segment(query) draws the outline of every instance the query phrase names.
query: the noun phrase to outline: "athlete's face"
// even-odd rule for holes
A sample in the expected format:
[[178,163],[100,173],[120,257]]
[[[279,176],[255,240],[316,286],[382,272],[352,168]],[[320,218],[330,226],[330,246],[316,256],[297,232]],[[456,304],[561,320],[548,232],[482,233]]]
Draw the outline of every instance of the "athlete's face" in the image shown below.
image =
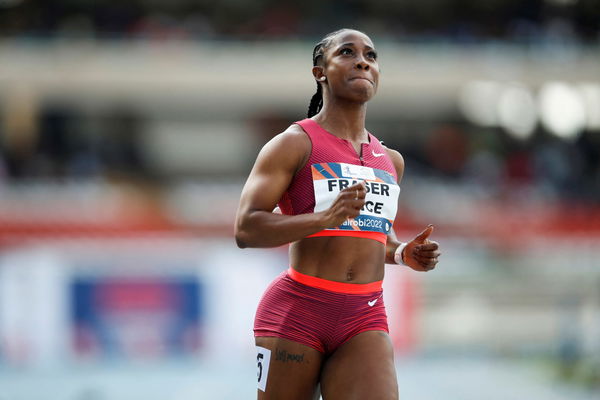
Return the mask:
[[332,96],[342,97],[361,102],[366,102],[374,96],[377,90],[379,78],[379,68],[376,51],[372,42],[369,37],[360,32],[350,30],[340,33],[325,52],[324,57],[325,62],[321,73],[326,76],[325,85]]

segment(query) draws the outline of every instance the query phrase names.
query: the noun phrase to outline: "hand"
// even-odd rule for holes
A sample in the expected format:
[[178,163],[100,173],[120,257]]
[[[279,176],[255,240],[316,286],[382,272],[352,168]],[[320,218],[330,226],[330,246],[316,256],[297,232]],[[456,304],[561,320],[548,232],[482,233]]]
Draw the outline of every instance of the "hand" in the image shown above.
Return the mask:
[[339,191],[340,192],[329,208],[323,212],[325,220],[325,228],[331,228],[336,227],[340,225],[348,219],[357,217],[365,203],[366,191],[365,183],[363,181]]
[[439,251],[439,244],[434,241],[430,241],[428,238],[431,234],[433,230],[433,225],[429,225],[428,227],[407,244],[403,251],[403,256],[404,264],[417,271],[428,271],[434,269],[438,262],[438,258],[441,254]]

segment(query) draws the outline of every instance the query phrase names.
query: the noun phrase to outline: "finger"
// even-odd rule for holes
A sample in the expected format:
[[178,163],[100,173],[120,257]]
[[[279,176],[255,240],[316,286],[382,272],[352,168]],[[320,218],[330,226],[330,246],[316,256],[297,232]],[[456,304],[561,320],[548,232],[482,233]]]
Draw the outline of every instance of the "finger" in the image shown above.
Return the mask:
[[350,207],[358,211],[361,211],[365,203],[365,201],[366,200],[358,198],[360,199],[353,199],[348,202],[349,207]]
[[427,267],[432,268],[436,266],[439,261],[435,258],[428,259],[414,258],[418,263],[420,265],[424,267]]
[[435,261],[423,262],[419,262],[419,263],[423,269],[427,270],[431,270],[435,268],[438,262],[439,261],[433,260]]
[[434,265],[428,266],[426,267],[426,271],[430,271],[436,268],[436,267],[435,263]]
[[366,182],[364,180],[360,180],[355,184],[351,186],[357,186],[359,189],[362,188],[364,189],[366,186]]
[[340,198],[344,201],[340,204],[344,207],[349,207],[354,209],[358,208],[359,209],[363,207],[365,203],[365,197],[356,197],[355,198],[356,194],[353,194],[349,193],[351,194],[346,194],[345,193],[343,197]]
[[364,201],[366,197],[366,192],[362,192],[358,190],[355,190],[344,193],[342,195],[344,199],[348,199],[354,201]]
[[427,243],[426,243],[415,246],[415,250],[422,252],[425,251],[433,251],[438,250],[439,246],[440,245],[436,242],[429,242]]
[[355,194],[355,197],[365,197],[366,195],[366,187],[364,181],[362,181],[358,183],[348,187],[343,190]]
[[355,200],[356,198],[356,191],[345,191],[347,192],[341,192],[339,196],[345,200]]
[[347,191],[362,190],[366,190],[365,182],[361,180],[357,183],[347,187],[341,191]]
[[440,257],[441,253],[439,252],[428,252],[422,253],[418,252],[413,254],[414,257],[420,259],[436,259]]
[[437,250],[433,251],[419,251],[415,249],[414,248],[411,255],[416,259],[421,259],[425,260],[432,259],[437,259],[441,254],[442,253]]
[[359,216],[360,214],[360,209],[350,209],[352,210],[348,210],[347,214],[350,216],[348,217],[353,219]]
[[424,243],[426,239],[430,236],[434,228],[432,224],[430,224],[420,234],[415,237],[414,241],[421,243]]
[[361,191],[357,189],[349,191],[348,192],[345,188],[340,194],[341,197],[345,199],[353,200],[357,200],[359,199],[364,200],[366,197],[366,193],[365,191]]
[[440,256],[442,254],[438,251],[426,251],[428,252],[412,251],[412,256],[416,258],[429,259],[436,258]]
[[364,202],[362,202],[359,200],[355,201],[354,201],[352,205],[352,209],[357,213],[358,216],[362,210],[362,208],[364,204]]

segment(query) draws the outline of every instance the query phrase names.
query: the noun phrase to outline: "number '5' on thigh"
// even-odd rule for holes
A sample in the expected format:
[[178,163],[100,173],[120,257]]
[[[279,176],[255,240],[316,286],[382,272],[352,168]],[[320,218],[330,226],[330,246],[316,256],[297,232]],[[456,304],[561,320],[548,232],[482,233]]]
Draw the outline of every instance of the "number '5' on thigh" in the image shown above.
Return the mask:
[[282,399],[289,400],[311,400],[318,395],[317,387],[323,356],[320,352],[308,346],[281,338],[269,337],[256,337],[257,353],[257,364],[258,400]]

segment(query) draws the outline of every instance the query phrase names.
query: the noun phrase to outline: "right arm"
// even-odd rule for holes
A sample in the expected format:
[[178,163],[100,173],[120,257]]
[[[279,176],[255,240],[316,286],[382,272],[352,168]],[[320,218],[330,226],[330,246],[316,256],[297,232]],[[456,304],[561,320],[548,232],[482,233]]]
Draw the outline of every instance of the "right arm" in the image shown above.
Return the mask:
[[[321,212],[296,215],[280,215],[272,212],[296,173],[304,164],[311,150],[310,141],[305,133],[293,127],[275,137],[265,145],[259,154],[242,192],[235,223],[235,237],[237,245],[241,248],[250,247],[275,247],[295,241],[327,228],[338,226],[349,217],[357,217],[363,204],[366,193],[363,184],[358,184],[344,189],[338,196],[330,208]],[[359,197],[355,199],[358,190]]]

